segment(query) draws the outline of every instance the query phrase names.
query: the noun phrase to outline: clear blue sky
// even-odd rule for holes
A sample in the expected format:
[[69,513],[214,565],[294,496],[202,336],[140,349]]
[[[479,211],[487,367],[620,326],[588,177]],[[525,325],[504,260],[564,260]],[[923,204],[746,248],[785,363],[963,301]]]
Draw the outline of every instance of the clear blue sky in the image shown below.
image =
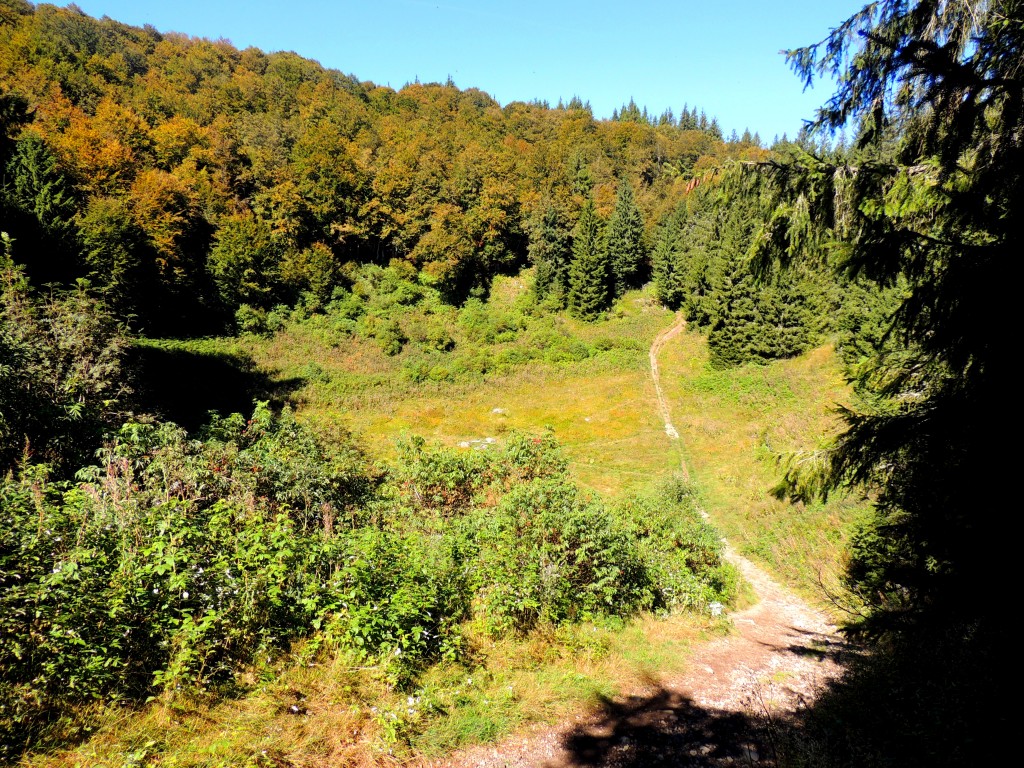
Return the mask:
[[412,80],[445,82],[449,74],[460,88],[478,87],[502,102],[542,99],[553,104],[576,95],[590,102],[597,117],[605,117],[631,98],[657,115],[669,107],[678,115],[683,104],[697,105],[719,119],[726,133],[748,127],[767,140],[786,131],[792,137],[831,91],[825,86],[805,92],[778,51],[815,42],[865,3],[860,0],[793,0],[785,4],[757,0],[509,0],[335,0],[78,0],[77,5],[89,15],[215,39],[224,37],[239,47],[255,46],[267,51],[290,50],[357,77],[397,88]]

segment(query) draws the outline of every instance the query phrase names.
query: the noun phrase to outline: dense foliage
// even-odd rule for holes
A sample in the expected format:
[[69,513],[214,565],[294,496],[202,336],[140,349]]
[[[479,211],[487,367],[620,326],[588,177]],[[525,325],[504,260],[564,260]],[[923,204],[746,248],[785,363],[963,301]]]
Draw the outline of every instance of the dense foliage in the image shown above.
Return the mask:
[[85,285],[63,295],[40,297],[31,290],[23,272],[6,253],[0,252],[0,473],[5,473],[22,460],[47,462],[60,471],[72,471],[89,459],[101,440],[103,430],[115,425],[122,414],[127,387],[123,367],[125,341],[118,323],[87,292]]
[[494,633],[523,633],[537,626],[696,606],[731,597],[735,579],[722,563],[719,542],[703,525],[686,492],[644,500],[650,518],[641,532],[627,510],[608,508],[584,496],[569,482],[559,448],[551,436],[512,435],[500,449],[488,452],[428,447],[418,438],[407,444],[387,475],[375,470],[350,442],[336,441],[328,450],[286,412],[277,418],[262,404],[248,420],[238,415],[215,419],[194,439],[170,423],[127,423],[73,483],[50,481],[44,465],[30,465],[0,485],[0,508],[6,537],[0,547],[0,723],[8,756],[47,733],[73,728],[79,706],[96,700],[132,702],[166,691],[230,691],[243,670],[269,664],[303,638],[307,655],[331,649],[380,664],[398,684],[431,660],[462,658],[462,622],[475,618]]
[[[790,54],[796,70],[807,79],[826,73],[842,74],[836,94],[820,112],[818,125],[826,130],[859,120],[860,134],[850,157],[840,159],[796,151],[786,160],[761,166],[757,177],[780,202],[759,243],[762,254],[790,259],[821,254],[820,245],[830,243],[835,265],[861,280],[860,294],[876,305],[895,306],[888,335],[847,314],[879,342],[859,362],[857,384],[866,397],[865,409],[847,414],[849,428],[831,455],[823,473],[803,478],[827,487],[863,483],[876,494],[877,519],[855,541],[849,581],[883,626],[899,626],[934,611],[978,618],[999,595],[997,571],[1013,559],[994,530],[1008,467],[1001,431],[1010,397],[1009,285],[1002,275],[1020,243],[1024,121],[1024,80],[1019,69],[1024,22],[1019,2],[956,2],[874,3],[845,22],[823,43]],[[866,281],[886,288],[883,293],[862,290]]]
[[707,330],[713,362],[721,366],[791,357],[809,349],[838,328],[831,322],[830,313],[843,299],[834,298],[835,279],[821,270],[793,269],[768,277],[755,273],[749,258],[759,223],[769,219],[772,208],[754,191],[742,188],[738,193],[729,186],[710,183],[697,187],[662,222],[651,260],[656,295],[669,307],[680,309],[690,322]]
[[451,302],[486,293],[491,277],[552,256],[553,284],[567,292],[566,245],[586,200],[593,198],[598,217],[608,219],[615,294],[645,278],[644,222],[656,221],[693,174],[733,156],[758,152],[756,139],[723,143],[717,124],[687,107],[681,116],[648,117],[633,105],[613,120],[597,120],[578,98],[563,106],[515,102],[503,107],[478,89],[459,90],[454,84],[410,84],[398,91],[360,81],[290,53],[272,53],[90,18],[74,8],[11,2],[0,19],[0,89],[5,177],[2,204],[3,229],[22,244],[16,254],[37,285],[89,276],[118,316],[149,332],[176,334],[222,328],[242,305],[266,312],[281,303],[323,303],[346,278],[346,265],[398,261],[408,265]]

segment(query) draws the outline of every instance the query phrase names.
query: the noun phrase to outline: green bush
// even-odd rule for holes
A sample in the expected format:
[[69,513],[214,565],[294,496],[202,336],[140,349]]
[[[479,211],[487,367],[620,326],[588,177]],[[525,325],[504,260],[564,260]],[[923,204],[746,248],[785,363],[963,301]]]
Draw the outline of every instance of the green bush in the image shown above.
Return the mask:
[[334,648],[376,664],[396,684],[405,684],[427,663],[460,657],[462,622],[476,614],[493,633],[526,632],[535,627],[630,615],[638,610],[695,607],[728,596],[729,574],[721,565],[717,541],[683,490],[634,501],[611,510],[582,495],[568,479],[566,459],[552,435],[512,434],[483,452],[430,446],[418,437],[402,442],[396,464],[382,481],[355,446],[343,438],[328,451],[286,411],[277,416],[261,403],[250,417],[216,417],[194,437],[172,424],[128,423],[73,483],[50,481],[45,467],[28,465],[0,485],[0,637],[0,725],[2,758],[15,757],[24,746],[81,723],[82,706],[97,701],[135,702],[170,690],[230,691],[243,670],[261,667],[303,638],[307,654]]
[[649,604],[650,577],[628,535],[600,505],[580,496],[575,486],[563,479],[541,478],[514,487],[493,510],[488,510],[479,520],[478,603],[489,627],[496,632],[527,631],[540,623],[558,624],[589,619],[602,615],[628,614]]
[[123,419],[123,399],[130,393],[123,374],[126,342],[122,329],[100,303],[90,297],[88,284],[82,281],[76,290],[40,297],[31,290],[23,271],[0,250],[0,478],[26,456],[51,464],[56,473],[66,476],[91,457],[93,451],[101,444],[103,431]]
[[676,478],[648,494],[631,497],[614,509],[617,516],[637,540],[637,545],[655,586],[653,607],[669,611],[688,609],[703,610],[713,601],[730,602],[735,598],[738,585],[738,576],[734,569],[723,560],[723,546],[717,532],[701,518],[698,503],[692,488],[684,482]]
[[452,539],[411,535],[405,536],[372,529],[364,529],[348,537],[329,586],[329,601],[322,609],[315,626],[324,626],[326,638],[354,651],[362,657],[384,657],[391,674],[402,680],[426,660],[456,659],[461,647],[459,625],[468,612],[469,591],[462,551]]
[[349,445],[327,453],[287,412],[276,418],[262,404],[248,421],[238,415],[213,421],[197,441],[173,425],[128,424],[100,456],[100,464],[79,471],[77,484],[49,482],[44,467],[25,467],[20,477],[0,484],[0,522],[8,533],[0,546],[0,720],[6,751],[12,754],[44,725],[65,721],[78,705],[97,699],[134,700],[168,689],[230,685],[241,668],[262,661],[312,631],[326,604],[332,603],[331,577],[343,561],[346,531],[355,526],[374,481],[358,451]]
[[392,471],[392,476],[396,491],[402,502],[415,508],[435,511],[443,516],[450,516],[468,508],[478,492],[488,480],[488,459],[480,452],[428,446],[421,437],[414,436],[406,440],[399,441],[397,446],[399,459]]

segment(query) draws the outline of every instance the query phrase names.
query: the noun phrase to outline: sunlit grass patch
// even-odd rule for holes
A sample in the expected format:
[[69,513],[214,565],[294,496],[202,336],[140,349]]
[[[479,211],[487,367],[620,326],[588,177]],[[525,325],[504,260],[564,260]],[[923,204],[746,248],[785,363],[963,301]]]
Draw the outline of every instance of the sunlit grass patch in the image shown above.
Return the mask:
[[827,503],[794,504],[774,498],[770,492],[780,476],[775,457],[788,451],[812,449],[841,428],[833,406],[850,401],[851,396],[831,347],[820,347],[801,356],[763,366],[749,365],[727,369],[711,368],[704,336],[690,331],[667,345],[661,356],[663,383],[689,466],[716,524],[742,552],[749,553],[807,594],[820,599],[819,577],[829,583],[839,571],[848,529],[862,509],[856,500],[835,497]]

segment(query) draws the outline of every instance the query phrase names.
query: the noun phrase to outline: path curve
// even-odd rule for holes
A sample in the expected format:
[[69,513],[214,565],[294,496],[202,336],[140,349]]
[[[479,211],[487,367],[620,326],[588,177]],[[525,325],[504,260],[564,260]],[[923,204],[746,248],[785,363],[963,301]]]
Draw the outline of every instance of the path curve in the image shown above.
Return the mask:
[[[717,743],[708,722],[761,722],[794,713],[809,704],[823,685],[841,673],[841,660],[849,650],[825,615],[780,585],[761,568],[737,552],[723,539],[726,559],[737,567],[757,598],[753,606],[729,615],[734,629],[729,635],[709,641],[694,650],[685,672],[630,692],[605,706],[605,714],[581,713],[572,722],[551,726],[537,726],[495,745],[473,747],[427,765],[437,768],[570,768],[578,766],[639,766],[651,760],[692,766],[771,765],[771,759],[757,752],[760,747],[748,732],[731,733],[734,744]],[[657,358],[662,348],[685,328],[685,320],[678,316],[673,325],[658,335],[651,346],[649,356],[659,412],[670,440],[679,440],[661,385]],[[640,740],[654,733],[661,745],[655,757],[637,754],[646,746]],[[609,709],[617,713],[616,718],[608,718]]]

